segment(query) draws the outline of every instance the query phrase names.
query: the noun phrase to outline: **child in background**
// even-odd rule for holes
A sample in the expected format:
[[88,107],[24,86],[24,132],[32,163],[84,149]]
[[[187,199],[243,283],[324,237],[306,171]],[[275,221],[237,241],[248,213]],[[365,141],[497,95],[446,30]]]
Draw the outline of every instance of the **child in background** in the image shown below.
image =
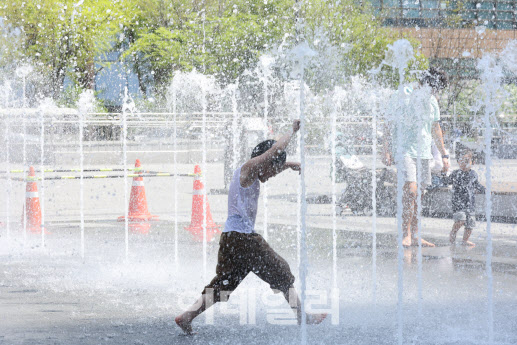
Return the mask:
[[469,150],[465,150],[458,156],[458,162],[460,169],[455,170],[448,176],[442,177],[442,183],[447,186],[452,184],[453,193],[452,200],[454,224],[450,234],[450,240],[451,244],[455,243],[457,231],[464,225],[465,227],[463,239],[463,244],[472,247],[476,245],[472,242],[468,240],[475,226],[475,192],[485,193],[485,187],[479,183],[477,173],[472,168],[472,164],[473,152]]

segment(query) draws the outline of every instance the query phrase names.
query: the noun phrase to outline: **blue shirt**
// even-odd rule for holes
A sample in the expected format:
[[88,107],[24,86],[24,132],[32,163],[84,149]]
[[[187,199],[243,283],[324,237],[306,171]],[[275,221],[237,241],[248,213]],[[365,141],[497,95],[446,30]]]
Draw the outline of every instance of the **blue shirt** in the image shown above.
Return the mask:
[[400,139],[401,150],[402,154],[413,158],[432,159],[431,147],[432,141],[432,128],[435,121],[440,121],[440,112],[437,99],[431,93],[429,87],[421,87],[414,90],[411,86],[405,86],[402,93],[397,92],[391,97],[387,111],[387,119],[391,122],[393,142],[393,154],[398,154],[397,146],[399,142],[397,139],[398,125],[400,125],[401,138]]

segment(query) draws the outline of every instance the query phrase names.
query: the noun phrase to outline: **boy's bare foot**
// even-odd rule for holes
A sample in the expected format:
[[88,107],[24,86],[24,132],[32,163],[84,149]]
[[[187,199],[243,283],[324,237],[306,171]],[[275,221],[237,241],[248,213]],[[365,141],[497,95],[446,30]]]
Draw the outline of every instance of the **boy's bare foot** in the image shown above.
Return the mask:
[[191,326],[192,321],[190,320],[186,320],[183,315],[179,315],[181,316],[177,316],[175,319],[176,324],[183,330],[186,335],[191,335],[195,334],[192,329],[192,324]]
[[475,247],[475,243],[472,242],[467,240],[468,241],[462,241],[462,244],[466,246],[473,247]]
[[306,323],[309,324],[319,324],[326,318],[328,314],[326,313],[322,313],[324,314],[307,314],[306,319]]

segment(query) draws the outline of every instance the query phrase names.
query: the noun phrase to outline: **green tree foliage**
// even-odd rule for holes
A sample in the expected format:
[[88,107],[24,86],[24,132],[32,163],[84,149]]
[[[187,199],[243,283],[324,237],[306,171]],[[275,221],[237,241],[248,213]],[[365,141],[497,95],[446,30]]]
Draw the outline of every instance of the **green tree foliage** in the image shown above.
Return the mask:
[[223,82],[230,82],[257,62],[259,56],[272,44],[278,41],[285,32],[289,22],[287,13],[291,5],[290,1],[273,0],[265,2],[261,0],[237,1],[163,1],[138,0],[136,5],[139,10],[139,18],[127,29],[130,45],[123,55],[134,62],[135,71],[141,80],[153,75],[153,82],[159,86],[167,83],[175,70],[189,71],[195,68],[199,71],[215,75]]
[[67,75],[83,88],[92,88],[95,71],[94,59],[110,51],[121,26],[130,21],[127,13],[131,13],[131,7],[120,0],[23,0],[9,0],[0,5],[0,16],[4,21],[2,36],[7,36],[6,30],[19,30],[20,50],[16,53],[35,66],[48,82],[49,93],[57,99],[63,90],[64,79]]
[[8,23],[6,23],[4,19],[0,17],[0,68],[4,73],[7,69],[11,68],[23,58],[22,54],[21,45],[21,40],[19,39],[21,32],[19,29],[14,28]]
[[324,32],[333,46],[342,48],[342,55],[333,57],[340,61],[343,69],[347,75],[363,74],[367,71],[378,66],[384,57],[384,51],[389,43],[393,42],[394,36],[390,30],[381,26],[379,21],[374,17],[367,2],[363,2],[360,6],[357,2],[351,0],[337,1],[313,0],[305,4],[306,34],[309,41],[314,42],[317,37],[318,32]]
[[57,97],[62,91],[64,79],[67,75],[82,88],[91,88],[96,71],[94,62],[110,51],[121,52],[120,58],[129,64],[137,75],[141,89],[145,95],[149,88],[158,90],[169,83],[174,71],[189,71],[196,69],[201,72],[214,75],[223,83],[233,82],[247,70],[254,69],[261,55],[272,51],[279,47],[289,48],[297,44],[297,38],[305,37],[318,56],[308,67],[307,80],[316,90],[331,87],[332,81],[359,74],[365,74],[383,59],[386,45],[394,40],[393,34],[375,19],[368,5],[360,5],[353,0],[330,1],[326,0],[199,0],[9,0],[0,5],[0,16],[4,22],[0,30],[20,30],[19,54],[35,65],[48,81],[53,96]]
[[[232,82],[246,70],[253,69],[261,55],[280,45],[295,46],[297,37],[305,37],[311,47],[318,52],[318,56],[309,67],[308,80],[316,89],[330,87],[332,82],[344,77],[360,74],[364,75],[382,61],[387,44],[395,40],[394,32],[381,26],[367,3],[360,5],[352,0],[335,1],[313,0],[298,3],[294,0],[235,0],[231,1],[217,0],[196,1],[134,0],[139,11],[138,18],[126,29],[130,43],[123,56],[132,61],[143,91],[147,85],[166,85],[176,70],[189,71],[193,69],[216,76],[223,83]],[[302,25],[296,28],[296,18]]]

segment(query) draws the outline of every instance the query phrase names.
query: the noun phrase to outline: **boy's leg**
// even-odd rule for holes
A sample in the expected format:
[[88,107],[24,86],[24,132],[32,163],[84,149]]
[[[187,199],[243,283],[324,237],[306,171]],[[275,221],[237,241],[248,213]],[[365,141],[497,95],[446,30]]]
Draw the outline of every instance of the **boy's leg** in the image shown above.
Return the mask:
[[462,226],[466,224],[467,218],[467,213],[463,211],[458,211],[460,212],[455,212],[453,215],[454,224],[450,234],[450,241],[453,245],[456,239],[456,235],[458,231]]
[[460,221],[455,221],[453,225],[452,229],[450,233],[449,239],[451,244],[454,244],[456,239],[456,235],[459,229],[463,226],[464,222]]
[[475,245],[473,242],[469,241],[469,239],[472,233],[472,231],[476,224],[475,223],[475,214],[470,212],[466,212],[466,218],[464,234],[463,239],[463,244],[469,246],[474,247]]
[[[302,319],[300,300],[293,285],[295,279],[290,270],[289,264],[279,254],[275,252],[263,238],[257,234],[254,238],[254,246],[250,253],[250,270],[254,272],[261,279],[270,284],[270,287],[276,292],[282,292],[284,297],[288,303],[295,311],[299,325]],[[318,324],[324,320],[327,314],[306,314],[306,322],[309,324]]]
[[247,250],[246,246],[247,244],[243,238],[242,234],[227,233],[223,233],[221,237],[216,270],[216,275],[208,285],[204,289],[199,299],[183,313],[174,319],[175,321],[182,330],[187,334],[192,334],[192,320],[221,299],[221,293],[225,292],[228,294],[235,290],[242,280],[246,277],[249,272],[246,268],[245,261],[241,259]]
[[[297,319],[298,324],[301,324],[302,320],[301,302],[295,289],[292,285],[287,292],[283,292],[284,297],[292,309],[297,309],[293,312],[295,312]],[[306,324],[318,324],[322,322],[326,318],[327,314],[306,314]]]
[[468,240],[472,232],[472,229],[466,228],[465,227],[463,239],[463,244],[469,246],[474,247],[475,245],[476,244]]
[[188,335],[194,334],[192,328],[192,320],[199,315],[207,309],[207,305],[211,305],[214,303],[207,303],[207,294],[202,294],[200,298],[190,307],[183,313],[175,318],[176,324]]

